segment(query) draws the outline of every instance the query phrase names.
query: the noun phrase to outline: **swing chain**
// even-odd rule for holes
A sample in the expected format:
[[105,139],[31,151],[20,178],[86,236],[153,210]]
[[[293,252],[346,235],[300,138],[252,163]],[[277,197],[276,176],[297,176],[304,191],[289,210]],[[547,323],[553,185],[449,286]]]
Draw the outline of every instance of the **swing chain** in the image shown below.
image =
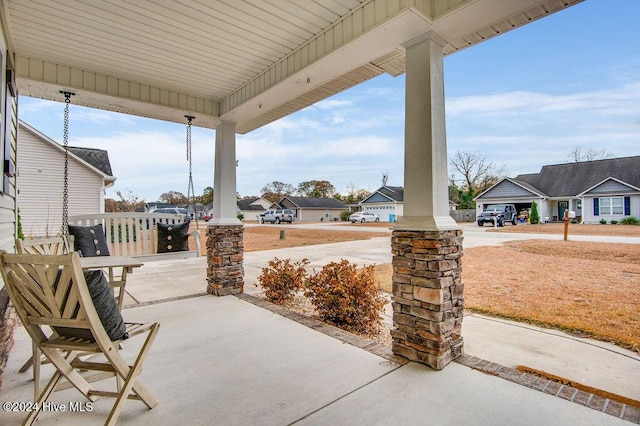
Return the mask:
[[196,222],[196,227],[199,227],[198,221],[198,217],[196,209],[195,200],[195,193],[193,181],[192,168],[192,142],[191,133],[192,121],[195,117],[187,115],[184,116],[187,120],[186,145],[187,155],[187,160],[189,164],[189,171],[188,182],[187,199],[189,205],[190,203],[193,210],[193,214]]
[[65,241],[68,239],[68,187],[69,181],[68,158],[69,160],[68,151],[69,127],[69,109],[71,101],[71,96],[75,95],[75,93],[64,91],[60,91],[65,97],[64,121],[63,130],[64,161],[63,188],[62,219],[62,227],[61,231]]

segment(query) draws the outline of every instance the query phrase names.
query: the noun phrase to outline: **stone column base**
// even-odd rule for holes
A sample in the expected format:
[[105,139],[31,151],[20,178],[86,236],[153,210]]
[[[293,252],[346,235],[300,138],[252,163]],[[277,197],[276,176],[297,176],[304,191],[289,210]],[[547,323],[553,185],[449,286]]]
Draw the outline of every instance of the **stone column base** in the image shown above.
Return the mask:
[[243,225],[211,225],[207,227],[207,259],[208,263],[207,272],[207,293],[219,296],[242,293],[244,284],[243,253]]
[[2,387],[2,373],[4,372],[9,355],[9,353],[14,345],[13,332],[17,324],[17,314],[10,302],[7,289],[3,288],[0,292],[0,390]]
[[395,328],[391,331],[393,352],[410,360],[426,364],[437,370],[441,370],[450,362],[463,354],[463,340],[461,334],[463,315],[463,286],[461,282],[462,230],[444,231],[417,231],[397,230],[392,233],[393,275],[393,320]]

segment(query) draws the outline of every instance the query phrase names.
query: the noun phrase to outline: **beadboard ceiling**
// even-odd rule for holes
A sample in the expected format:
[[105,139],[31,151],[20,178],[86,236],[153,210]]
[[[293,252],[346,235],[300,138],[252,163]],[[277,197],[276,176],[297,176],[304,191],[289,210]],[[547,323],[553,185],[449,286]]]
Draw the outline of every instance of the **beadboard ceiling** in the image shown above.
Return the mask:
[[21,95],[61,100],[60,89],[75,92],[74,103],[165,120],[184,122],[184,114],[196,115],[195,125],[212,128],[218,119],[235,122],[238,133],[245,133],[385,72],[395,76],[404,73],[404,43],[432,30],[445,42],[445,54],[451,54],[572,5],[581,0],[152,0],[0,0],[5,35]]

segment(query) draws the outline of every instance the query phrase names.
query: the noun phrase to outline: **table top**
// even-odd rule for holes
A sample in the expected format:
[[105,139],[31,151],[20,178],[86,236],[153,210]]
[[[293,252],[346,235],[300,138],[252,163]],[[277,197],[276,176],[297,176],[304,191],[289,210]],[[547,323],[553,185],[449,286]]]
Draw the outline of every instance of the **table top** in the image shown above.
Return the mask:
[[80,263],[82,267],[88,269],[97,268],[120,267],[140,267],[144,264],[138,260],[128,256],[96,256],[94,257],[80,257]]

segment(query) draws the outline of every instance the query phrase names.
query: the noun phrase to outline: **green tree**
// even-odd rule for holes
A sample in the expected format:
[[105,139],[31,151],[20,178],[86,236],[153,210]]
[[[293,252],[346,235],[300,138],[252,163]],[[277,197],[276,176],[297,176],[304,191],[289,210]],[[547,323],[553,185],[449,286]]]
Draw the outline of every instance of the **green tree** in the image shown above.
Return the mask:
[[303,197],[322,198],[330,198],[334,196],[336,192],[335,188],[329,181],[323,180],[312,180],[299,183],[297,190],[298,195]]
[[209,205],[212,201],[213,203],[214,191],[213,187],[208,187],[204,188],[203,193],[202,195],[198,197],[198,202],[199,202],[204,205]]
[[538,211],[537,204],[534,200],[532,203],[530,216],[529,220],[531,224],[535,224],[539,223],[540,219],[540,217]]

